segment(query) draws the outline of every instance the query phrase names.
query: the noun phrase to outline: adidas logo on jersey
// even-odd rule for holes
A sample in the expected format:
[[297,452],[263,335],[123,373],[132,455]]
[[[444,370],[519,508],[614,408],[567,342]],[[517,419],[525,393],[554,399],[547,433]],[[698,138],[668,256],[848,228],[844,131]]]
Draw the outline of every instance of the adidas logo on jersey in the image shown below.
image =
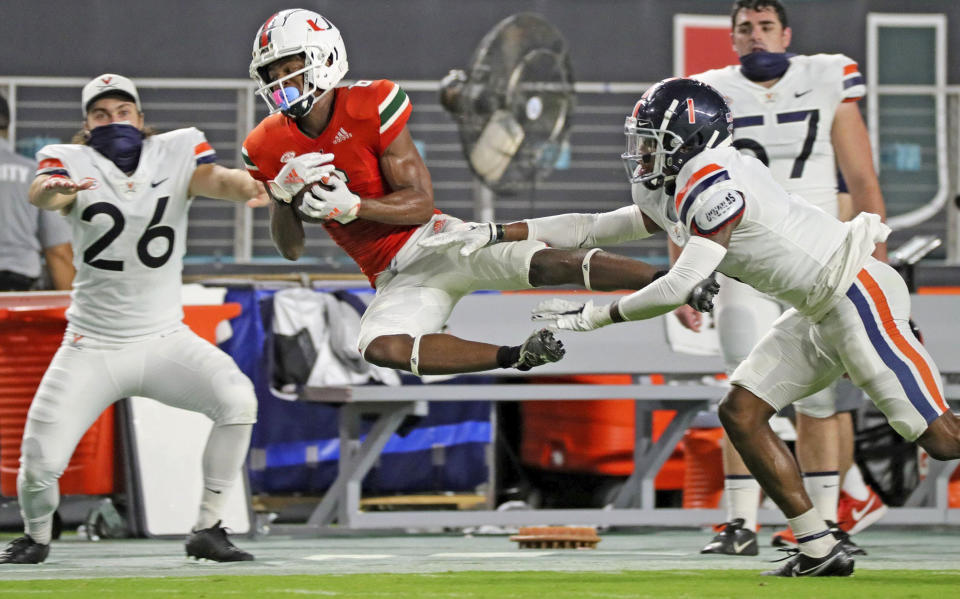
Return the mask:
[[352,134],[347,131],[342,127],[339,130],[332,143],[335,145],[352,137]]

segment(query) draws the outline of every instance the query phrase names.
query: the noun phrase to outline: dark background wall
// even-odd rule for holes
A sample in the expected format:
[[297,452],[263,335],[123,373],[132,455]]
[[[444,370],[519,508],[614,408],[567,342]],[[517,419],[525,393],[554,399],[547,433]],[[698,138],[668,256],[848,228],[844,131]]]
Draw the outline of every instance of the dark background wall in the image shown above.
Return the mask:
[[[450,67],[465,66],[482,35],[501,18],[523,10],[539,12],[558,26],[569,42],[578,81],[653,81],[672,74],[672,17],[674,13],[728,14],[731,0],[293,0],[289,2],[245,0],[0,0],[0,40],[4,40],[0,75],[89,77],[102,72],[119,72],[136,77],[246,77],[253,37],[260,24],[277,9],[299,6],[316,10],[332,20],[344,33],[353,78],[440,79]],[[865,61],[867,12],[947,13],[952,49],[959,43],[960,0],[786,0],[796,40],[791,49],[799,53],[840,52]],[[949,52],[949,82],[960,83],[960,59],[954,51]]]

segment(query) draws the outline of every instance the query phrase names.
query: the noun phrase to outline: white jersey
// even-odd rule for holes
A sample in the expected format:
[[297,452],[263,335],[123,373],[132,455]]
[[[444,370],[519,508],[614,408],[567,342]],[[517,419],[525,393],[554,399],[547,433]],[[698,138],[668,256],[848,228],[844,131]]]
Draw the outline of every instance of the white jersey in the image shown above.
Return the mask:
[[672,204],[679,224],[687,236],[694,233],[708,236],[742,214],[742,219],[733,231],[726,254],[716,270],[792,305],[805,315],[817,321],[847,290],[857,273],[873,252],[876,242],[884,241],[890,230],[877,215],[865,213],[846,224],[788,192],[774,180],[769,169],[753,157],[741,154],[731,146],[704,151],[685,164],[678,176],[675,196],[662,196]]
[[38,175],[65,176],[75,181],[94,180],[92,189],[79,192],[67,216],[71,224],[76,276],[73,283],[72,302],[66,314],[72,330],[78,333],[110,338],[129,339],[168,331],[178,326],[183,318],[181,295],[182,260],[186,249],[187,214],[191,199],[188,189],[195,168],[200,164],[214,162],[215,152],[197,128],[184,128],[144,139],[138,169],[130,177],[120,171],[111,161],[89,146],[74,144],[47,145],[38,152]]
[[833,215],[837,215],[837,188],[835,155],[831,139],[832,123],[838,106],[844,102],[856,102],[867,92],[856,62],[844,55],[817,54],[808,56],[799,55],[789,58],[790,66],[782,77],[769,89],[749,80],[741,72],[739,66],[729,66],[692,76],[714,87],[724,96],[734,117],[734,147],[755,155],[768,165],[775,179],[788,191],[796,194]]

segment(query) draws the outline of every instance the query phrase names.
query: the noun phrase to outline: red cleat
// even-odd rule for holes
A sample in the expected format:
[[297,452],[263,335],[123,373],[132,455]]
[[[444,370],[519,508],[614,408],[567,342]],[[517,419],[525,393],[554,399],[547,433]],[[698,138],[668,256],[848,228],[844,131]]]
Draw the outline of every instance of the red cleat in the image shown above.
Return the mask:
[[858,501],[845,492],[841,492],[838,508],[838,527],[850,535],[857,534],[882,518],[889,509],[873,489],[869,489],[869,495],[866,500]]
[[797,542],[791,528],[787,528],[773,533],[771,541],[771,545],[775,547],[789,547],[797,545]]

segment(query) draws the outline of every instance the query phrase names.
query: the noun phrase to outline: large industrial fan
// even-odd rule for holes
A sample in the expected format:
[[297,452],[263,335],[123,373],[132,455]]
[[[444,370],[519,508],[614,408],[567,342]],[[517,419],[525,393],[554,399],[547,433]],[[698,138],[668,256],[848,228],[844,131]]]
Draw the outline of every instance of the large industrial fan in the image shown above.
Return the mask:
[[571,117],[574,107],[574,83],[566,42],[555,27],[537,14],[521,13],[504,19],[485,35],[476,51],[468,70],[452,70],[443,81],[440,92],[442,104],[456,120],[466,159],[472,171],[488,188],[497,193],[513,193],[531,188],[551,172],[569,135]]

